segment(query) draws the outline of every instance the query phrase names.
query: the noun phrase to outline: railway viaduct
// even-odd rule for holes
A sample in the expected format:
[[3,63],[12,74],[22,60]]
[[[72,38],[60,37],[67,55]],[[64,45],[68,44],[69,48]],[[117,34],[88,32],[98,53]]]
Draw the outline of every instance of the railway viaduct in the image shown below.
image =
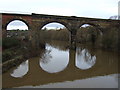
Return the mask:
[[44,25],[45,27],[45,25],[50,23],[55,22],[59,23],[63,25],[68,29],[70,33],[70,37],[69,42],[70,40],[71,45],[75,44],[76,39],[76,35],[77,31],[82,25],[87,24],[91,25],[97,28],[95,29],[97,30],[104,34],[107,28],[110,29],[108,28],[118,27],[118,31],[120,32],[120,20],[115,20],[105,19],[89,18],[84,17],[68,16],[62,16],[54,15],[38,14],[33,13],[31,14],[23,14],[7,13],[1,13],[0,16],[0,21],[2,24],[1,23],[2,31],[2,36],[6,38],[7,26],[10,22],[14,20],[18,20],[22,21],[28,26],[29,32],[30,37],[33,43],[38,46],[39,44],[39,42],[37,42],[39,39],[39,34],[37,33],[39,29],[40,31]]

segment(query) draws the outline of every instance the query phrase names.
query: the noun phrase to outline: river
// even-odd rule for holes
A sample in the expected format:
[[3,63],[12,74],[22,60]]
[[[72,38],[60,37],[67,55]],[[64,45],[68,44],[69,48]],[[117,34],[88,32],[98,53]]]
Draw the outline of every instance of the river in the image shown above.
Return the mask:
[[46,43],[46,48],[43,52],[42,50],[39,57],[37,57],[31,58],[23,62],[19,65],[13,68],[12,68],[7,72],[2,75],[3,81],[2,80],[3,88],[51,88],[118,88],[118,56],[117,52],[108,51],[99,49],[96,49],[90,46],[77,44],[76,50],[73,50],[68,48],[68,44],[67,42],[59,41],[50,41]]

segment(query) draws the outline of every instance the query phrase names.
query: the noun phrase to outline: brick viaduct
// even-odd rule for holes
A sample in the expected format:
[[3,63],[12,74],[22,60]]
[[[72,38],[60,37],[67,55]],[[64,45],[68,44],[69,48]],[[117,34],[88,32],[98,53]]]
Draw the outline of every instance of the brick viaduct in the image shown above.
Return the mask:
[[[18,20],[22,21],[27,25],[30,32],[30,36],[32,39],[33,43],[38,41],[34,41],[36,40],[39,40],[38,30],[41,30],[44,25],[45,27],[45,25],[50,23],[55,22],[59,23],[63,25],[69,30],[70,34],[70,41],[71,45],[75,43],[76,37],[75,39],[77,31],[82,25],[87,24],[94,26],[100,31],[104,34],[104,33],[106,30],[106,28],[116,27],[120,28],[120,20],[115,20],[105,19],[89,18],[82,17],[70,16],[61,16],[53,15],[37,14],[34,13],[30,14],[22,14],[6,13],[1,13],[0,16],[1,18],[0,19],[2,23],[1,26],[2,24],[2,33],[3,37],[6,37],[6,32],[7,26],[10,22],[14,20]],[[40,44],[39,43],[39,42],[35,44],[36,45]],[[119,31],[120,33],[120,30],[118,30]]]

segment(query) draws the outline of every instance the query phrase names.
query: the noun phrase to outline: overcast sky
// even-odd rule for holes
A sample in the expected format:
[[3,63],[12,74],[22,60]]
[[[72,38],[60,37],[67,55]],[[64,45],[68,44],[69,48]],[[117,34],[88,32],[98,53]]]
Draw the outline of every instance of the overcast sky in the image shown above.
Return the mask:
[[120,0],[0,0],[0,12],[7,11],[12,11],[17,12],[18,10],[18,13],[31,13],[48,14],[57,15],[74,16],[85,17],[102,18],[109,18],[110,16],[117,15],[118,13],[118,1]]
[[102,18],[107,19],[111,16],[118,15],[118,3],[120,0],[0,0],[0,12],[3,13],[1,12],[18,13],[33,13],[44,14],[57,15],[72,16],[85,17],[98,18]]

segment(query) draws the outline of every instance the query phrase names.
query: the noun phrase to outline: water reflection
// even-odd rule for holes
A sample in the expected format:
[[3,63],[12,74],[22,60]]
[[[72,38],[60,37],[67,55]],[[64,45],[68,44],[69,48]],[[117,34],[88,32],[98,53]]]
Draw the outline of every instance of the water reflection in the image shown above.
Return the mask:
[[9,74],[13,77],[19,78],[17,77],[23,77],[26,73],[27,75],[28,69],[29,71],[28,60],[26,60],[26,61],[22,63],[15,69],[14,69],[12,73]]
[[[22,67],[18,66],[19,67],[15,70],[14,69],[14,68],[9,71],[3,74],[2,76],[3,82],[2,80],[3,86],[3,88],[8,88],[26,86],[31,86],[33,87],[47,84],[52,83],[62,82],[64,86],[62,87],[65,87],[65,85],[69,87],[72,87],[72,85],[76,85],[79,87],[89,87],[94,88],[95,86],[98,87],[102,88],[107,87],[115,87],[117,88],[118,81],[117,80],[118,78],[110,79],[107,75],[119,74],[118,73],[118,55],[116,52],[112,52],[103,50],[95,49],[83,45],[77,46],[76,50],[70,49],[67,48],[67,44],[64,44],[64,42],[60,42],[60,46],[58,42],[50,42],[50,44],[47,44],[46,49],[45,51],[41,52],[40,57],[35,57],[28,60]],[[12,70],[14,71],[12,74],[17,74],[16,76],[22,77],[23,78],[18,78],[10,77],[13,75],[10,75],[11,71]],[[73,83],[71,84],[64,84],[65,81],[70,81]],[[78,82],[73,82],[77,80],[81,80]],[[28,64],[29,66],[29,72],[28,69]],[[94,79],[94,80],[92,79],[93,77]],[[20,70],[18,69],[21,68]],[[26,74],[25,72],[26,69]],[[55,73],[57,74],[52,74]],[[82,62],[82,66],[81,64]]]
[[40,67],[45,71],[51,73],[56,73],[64,70],[67,66],[69,62],[69,57],[68,59],[69,55],[68,51],[64,52],[66,51],[59,50],[55,48],[48,45],[47,45],[45,53],[42,57],[41,59],[40,57]]
[[83,70],[91,68],[95,63],[96,61],[96,56],[95,55],[91,55],[87,49],[80,50],[82,49],[78,48],[77,47],[76,58],[76,63],[75,61],[76,67],[80,68],[78,69],[83,69]]
[[[118,78],[116,76],[119,76],[116,74],[111,74],[113,75],[101,76],[90,78],[80,80],[68,81],[63,82],[53,83],[42,85],[38,86],[34,86],[34,88],[92,88],[94,85],[94,88],[104,88],[102,87],[107,88],[118,88],[119,84],[118,86]],[[33,86],[23,86],[23,88],[28,87],[26,88],[30,87],[28,88],[33,88]],[[117,82],[115,79],[117,78]]]
[[41,63],[46,64],[50,62],[52,58],[51,51],[53,50],[46,50],[42,57],[40,59]]

